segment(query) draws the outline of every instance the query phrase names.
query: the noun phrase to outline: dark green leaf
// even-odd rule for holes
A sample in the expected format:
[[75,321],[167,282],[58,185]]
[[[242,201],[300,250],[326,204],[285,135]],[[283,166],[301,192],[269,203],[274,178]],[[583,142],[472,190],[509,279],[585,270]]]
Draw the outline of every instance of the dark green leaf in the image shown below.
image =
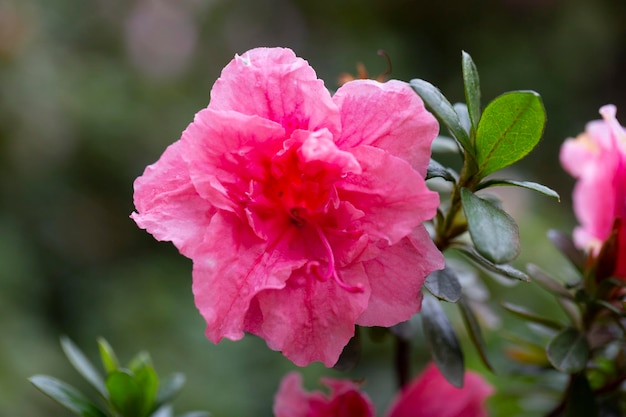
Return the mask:
[[360,328],[357,326],[355,329],[355,334],[344,348],[338,360],[332,368],[341,371],[348,371],[354,369],[359,362],[361,357],[361,349]]
[[110,402],[117,411],[123,416],[142,417],[143,399],[143,393],[139,384],[128,370],[116,370],[108,375],[106,382],[106,386],[109,393]]
[[447,127],[451,134],[458,142],[468,155],[474,155],[474,150],[469,138],[468,132],[462,127],[457,114],[451,104],[435,86],[421,79],[414,79],[409,82],[411,86],[418,94],[439,120]]
[[470,117],[468,113],[468,109],[466,103],[453,103],[453,108],[457,114],[461,126],[465,131],[469,133],[472,128]]
[[571,236],[557,230],[552,229],[548,231],[547,236],[554,246],[559,249],[560,252],[566,256],[579,271],[583,270],[585,262],[585,254],[575,246]]
[[67,337],[63,336],[61,339],[61,344],[62,348],[70,362],[77,371],[106,399],[106,391],[102,377],[100,374],[77,346]]
[[465,297],[460,297],[460,298],[457,304],[459,307],[467,330],[471,340],[484,364],[490,371],[495,372],[488,358],[486,346],[478,321],[471,307]]
[[511,303],[503,302],[502,307],[513,314],[528,321],[550,328],[557,330],[561,330],[564,326],[564,325],[560,323],[549,318],[544,317],[530,311],[525,308]]
[[84,417],[106,417],[106,414],[81,393],[73,387],[55,378],[43,375],[36,375],[29,378],[30,382],[38,389],[45,394],[75,414]]
[[598,417],[599,415],[598,407],[596,401],[596,397],[591,388],[588,379],[583,372],[572,377],[571,381],[566,393],[566,403],[564,416],[571,417]]
[[118,369],[120,365],[118,360],[113,349],[107,341],[103,338],[98,338],[98,345],[102,364],[107,374],[114,371]]
[[472,126],[476,130],[480,119],[481,107],[481,96],[479,78],[477,69],[470,55],[464,51],[462,53],[462,68],[465,94],[468,111]]
[[560,197],[558,193],[550,188],[544,185],[538,183],[527,181],[521,181],[501,179],[492,179],[494,180],[489,180],[482,183],[477,188],[477,190],[495,186],[514,186],[524,188],[541,193],[547,196],[552,197],[560,201]]
[[399,338],[404,340],[409,341],[414,337],[417,330],[415,325],[413,324],[411,320],[407,320],[396,324],[397,325],[390,326],[388,329],[391,333]]
[[423,300],[421,313],[424,331],[429,349],[436,365],[444,377],[453,385],[457,387],[462,387],[464,379],[464,361],[462,351],[456,335],[452,326],[438,300],[429,296],[425,296]]
[[527,274],[507,264],[497,265],[483,257],[470,247],[462,246],[457,248],[461,253],[477,263],[480,266],[487,270],[503,276],[516,279],[521,281],[530,282],[530,279]]
[[586,366],[589,356],[589,347],[585,335],[573,328],[566,328],[555,335],[548,344],[547,349],[547,355],[550,362],[557,370],[567,373],[576,373],[582,371]]
[[454,303],[458,301],[461,296],[461,285],[456,275],[451,269],[446,267],[445,269],[432,272],[426,279],[424,284],[428,291],[436,297],[443,300]]
[[533,264],[528,264],[526,268],[530,276],[542,287],[547,290],[555,296],[571,300],[575,300],[573,294],[565,288],[565,286],[554,278],[537,266]]
[[428,168],[426,176],[426,180],[437,177],[439,177],[451,182],[456,182],[456,173],[450,169],[443,166],[436,161],[431,158]]
[[162,405],[173,400],[179,393],[182,389],[185,383],[185,375],[181,373],[176,373],[163,380],[158,390],[156,402],[158,406]]
[[461,196],[463,208],[467,220],[469,232],[477,251],[487,259],[497,264],[503,264],[516,258],[520,251],[519,232],[517,224],[507,213],[485,200],[478,197],[466,188],[461,188]]
[[503,94],[491,102],[485,109],[478,126],[475,142],[477,163],[481,178],[510,165],[526,156],[538,143],[542,135],[546,119],[545,112],[541,98],[535,91],[517,91]]

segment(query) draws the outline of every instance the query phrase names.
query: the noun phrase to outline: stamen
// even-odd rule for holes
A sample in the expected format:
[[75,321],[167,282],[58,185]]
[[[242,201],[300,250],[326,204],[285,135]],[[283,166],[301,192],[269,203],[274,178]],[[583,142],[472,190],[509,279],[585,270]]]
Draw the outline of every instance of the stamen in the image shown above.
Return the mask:
[[328,264],[328,268],[326,272],[322,274],[319,270],[320,263],[316,261],[309,262],[308,268],[310,268],[320,281],[325,282],[331,278],[343,289],[351,293],[359,293],[364,291],[364,288],[362,284],[350,285],[343,281],[339,276],[336,270],[334,256],[332,249],[328,240],[319,226],[316,225],[315,228],[327,253]]

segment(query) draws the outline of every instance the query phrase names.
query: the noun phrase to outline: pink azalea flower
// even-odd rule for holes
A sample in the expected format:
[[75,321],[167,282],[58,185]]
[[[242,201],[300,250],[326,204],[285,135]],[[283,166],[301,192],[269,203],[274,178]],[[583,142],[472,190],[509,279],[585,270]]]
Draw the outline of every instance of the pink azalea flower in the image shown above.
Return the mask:
[[578,180],[573,193],[574,211],[581,225],[574,230],[574,240],[577,246],[596,254],[604,241],[610,236],[615,218],[621,218],[621,225],[617,236],[619,253],[617,257],[616,276],[626,278],[626,132],[616,119],[616,108],[612,105],[606,105],[599,110],[604,120],[598,120],[588,123],[585,131],[576,138],[567,139],[561,148],[560,159],[565,170]]
[[[466,372],[463,388],[456,388],[443,377],[434,364],[430,365],[396,396],[386,414],[387,417],[488,417],[485,401],[493,393],[493,389],[478,373]],[[352,381],[323,378],[321,383],[330,388],[329,396],[318,391],[310,393],[303,392],[301,375],[294,373],[290,373],[284,377],[275,397],[274,412],[275,417],[373,417],[375,413],[372,403],[367,395],[359,391],[359,386]]]
[[424,109],[422,101],[405,83],[362,80],[346,83],[332,97],[312,68],[289,49],[258,48],[236,57],[226,66],[212,89],[209,107],[199,112],[180,138],[134,183],[136,212],[130,216],[157,239],[172,241],[183,255],[193,259],[193,290],[197,307],[207,322],[206,336],[216,344],[223,338],[238,340],[248,331],[265,339],[269,347],[280,351],[299,366],[318,360],[331,367],[354,332],[354,325],[389,326],[408,319],[421,308],[421,286],[428,273],[443,267],[443,257],[435,247],[422,223],[435,216],[439,196],[427,189],[424,179],[430,155],[430,146],[439,129],[434,117]]

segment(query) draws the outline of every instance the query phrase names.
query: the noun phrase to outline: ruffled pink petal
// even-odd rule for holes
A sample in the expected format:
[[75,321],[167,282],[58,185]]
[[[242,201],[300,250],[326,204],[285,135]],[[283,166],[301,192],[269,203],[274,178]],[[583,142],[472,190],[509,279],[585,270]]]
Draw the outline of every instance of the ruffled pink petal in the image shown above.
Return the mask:
[[215,210],[211,203],[200,196],[190,180],[187,165],[181,157],[181,142],[176,142],[167,148],[159,160],[146,168],[142,176],[138,177],[134,183],[134,203],[137,211],[132,213],[131,217],[139,227],[148,231],[158,240],[165,241],[172,241],[182,254],[189,257],[193,256],[197,247],[202,241]]
[[321,283],[311,274],[306,273],[305,268],[295,271],[289,279],[285,288],[275,291],[270,290],[262,292],[257,295],[259,311],[263,318],[261,327],[247,330],[264,338],[271,349],[282,351],[283,355],[299,366],[305,366],[314,361],[319,361],[330,367],[336,363],[343,349],[353,335],[356,320],[366,307],[370,293],[365,274],[360,264],[337,270],[342,280],[349,285],[363,285],[363,292],[357,293],[348,292],[331,279]]
[[308,260],[286,250],[289,240],[289,230],[285,229],[277,236],[275,241],[263,241],[248,226],[232,213],[219,211],[214,217],[208,229],[205,240],[196,252],[193,261],[193,292],[196,305],[207,324],[206,337],[216,344],[224,337],[234,340],[242,339],[244,332],[244,322],[252,299],[262,290],[283,288],[293,269],[300,267]]
[[343,201],[348,201],[358,209],[366,213],[360,221],[363,230],[376,240],[381,239],[387,240],[389,244],[393,244],[411,233],[414,228],[423,222],[431,219],[435,215],[439,202],[438,194],[428,189],[423,178],[405,161],[390,154],[384,150],[368,146],[360,146],[351,150],[362,167],[362,175],[349,175],[344,182],[338,185],[339,198]]
[[369,145],[383,149],[392,154],[404,159],[424,177],[426,173],[431,153],[431,143],[438,134],[439,126],[433,115],[426,110],[420,97],[405,83],[394,80],[382,83],[371,80],[357,80],[344,84],[333,97],[341,113],[342,135],[336,142],[340,148],[347,149],[363,145]]
[[435,270],[441,270],[444,266],[444,259],[442,253],[436,248],[424,226],[418,226],[410,236],[383,250],[377,258],[363,263],[371,288],[371,294],[367,308],[359,318],[357,324],[365,326],[379,326],[388,327],[409,319],[414,314],[420,310],[422,297],[421,288],[427,276]]
[[182,139],[181,154],[189,167],[190,177],[198,193],[219,208],[235,212],[239,206],[237,199],[243,199],[249,191],[251,181],[262,182],[266,180],[267,172],[267,164],[271,157],[282,148],[285,132],[280,124],[255,116],[250,116],[230,111],[216,111],[209,108],[199,112],[183,134]]
[[456,388],[445,380],[434,364],[429,364],[423,372],[396,397],[388,411],[387,417],[488,417],[487,410],[484,403],[493,392],[493,388],[478,374],[471,372],[465,372],[464,388]]
[[232,110],[249,115],[256,115],[276,122],[285,127],[288,135],[295,129],[312,130],[327,128],[335,135],[340,131],[340,124],[339,112],[323,82],[317,78],[316,73],[305,60],[297,57],[290,49],[276,48],[256,48],[234,58],[223,70],[221,76],[215,83],[211,92],[211,99],[209,107],[215,110]]

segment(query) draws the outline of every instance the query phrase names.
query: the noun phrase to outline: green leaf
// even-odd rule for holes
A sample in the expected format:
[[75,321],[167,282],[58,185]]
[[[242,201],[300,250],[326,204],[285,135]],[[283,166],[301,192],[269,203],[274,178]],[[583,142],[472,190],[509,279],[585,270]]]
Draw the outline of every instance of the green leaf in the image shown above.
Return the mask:
[[459,306],[463,319],[466,328],[470,337],[470,339],[475,347],[483,363],[490,371],[494,372],[494,369],[489,361],[485,342],[477,319],[474,313],[465,297],[460,297],[460,298],[457,304]]
[[130,371],[122,369],[113,372],[109,374],[106,380],[106,384],[109,395],[110,401],[113,406],[121,415],[131,417],[142,417],[143,399],[143,394],[142,389]]
[[458,142],[468,155],[474,155],[474,150],[469,138],[468,132],[462,126],[456,112],[450,103],[441,92],[441,91],[431,84],[421,79],[414,79],[409,82],[412,87],[435,115],[447,128],[451,134]]
[[526,320],[556,330],[561,330],[564,326],[564,325],[554,320],[539,315],[535,313],[530,311],[525,308],[511,303],[503,302],[502,307],[506,310],[515,315]]
[[426,279],[424,284],[430,293],[439,299],[454,303],[458,301],[461,296],[461,285],[457,277],[452,270],[446,267],[445,269],[432,272]]
[[557,297],[564,298],[570,300],[574,300],[574,296],[571,292],[566,289],[564,285],[537,266],[533,264],[528,264],[526,269],[531,277],[542,287]]
[[459,251],[459,252],[475,262],[480,266],[487,270],[506,277],[526,282],[530,282],[530,279],[527,274],[507,264],[497,265],[483,257],[472,248],[465,246],[460,246],[456,247]]
[[495,99],[486,107],[478,125],[475,142],[477,163],[481,178],[510,165],[527,155],[538,143],[542,135],[546,119],[545,111],[541,98],[535,91],[517,91],[503,94]]
[[42,375],[36,375],[29,378],[30,382],[39,390],[69,410],[79,416],[86,417],[106,417],[106,414],[79,391],[73,387],[53,377]]
[[572,377],[566,393],[565,413],[562,415],[569,417],[595,417],[599,416],[598,406],[596,402],[596,396],[592,390],[586,375],[583,372]]
[[479,123],[481,111],[481,98],[479,78],[477,69],[470,55],[464,51],[462,53],[462,71],[463,75],[465,96],[469,115],[473,129],[476,130]]
[[426,180],[437,177],[443,178],[447,181],[452,182],[456,182],[457,175],[454,171],[450,169],[445,167],[436,161],[431,159],[428,167],[426,176]]
[[584,270],[585,258],[584,253],[575,246],[571,236],[557,230],[552,229],[548,231],[547,237],[560,252],[569,259],[572,264],[580,271]]
[[576,373],[585,369],[589,356],[589,347],[584,334],[573,328],[566,328],[554,336],[547,345],[547,355],[550,362],[557,370],[567,373]]
[[150,365],[146,364],[134,371],[135,379],[139,385],[142,391],[142,407],[141,415],[147,415],[156,408],[156,403],[155,403],[159,386],[159,381],[155,369]]
[[355,331],[355,335],[350,339],[348,343],[344,348],[338,360],[332,368],[339,371],[349,371],[355,368],[359,362],[361,357],[361,351],[360,328],[356,325]]
[[429,350],[437,367],[445,378],[453,385],[459,388],[463,386],[464,378],[464,361],[462,351],[456,335],[452,326],[439,302],[434,298],[426,295],[423,300],[421,313],[424,331]]
[[469,232],[477,251],[487,259],[497,264],[503,264],[516,258],[520,251],[519,230],[514,220],[505,212],[487,201],[476,196],[466,188],[461,188],[461,196],[463,208],[467,220]]
[[161,384],[158,391],[156,401],[157,407],[171,401],[179,394],[183,387],[186,379],[184,374],[180,373],[175,373],[165,379]]
[[103,338],[98,338],[97,341],[99,349],[102,364],[107,374],[116,370],[120,367],[119,362],[115,353],[113,349],[107,341]]
[[149,353],[145,351],[141,351],[134,356],[129,363],[128,367],[132,372],[136,372],[137,370],[147,366],[153,367],[152,360]]
[[550,188],[544,185],[538,183],[527,181],[521,181],[501,179],[492,179],[494,180],[489,180],[482,183],[477,187],[477,190],[484,189],[489,187],[498,186],[514,186],[528,189],[534,191],[538,192],[547,196],[555,198],[558,201],[560,201],[560,197],[558,193]]
[[106,389],[101,375],[100,374],[77,346],[66,336],[61,336],[61,345],[64,352],[70,362],[79,373],[82,376],[106,399]]

